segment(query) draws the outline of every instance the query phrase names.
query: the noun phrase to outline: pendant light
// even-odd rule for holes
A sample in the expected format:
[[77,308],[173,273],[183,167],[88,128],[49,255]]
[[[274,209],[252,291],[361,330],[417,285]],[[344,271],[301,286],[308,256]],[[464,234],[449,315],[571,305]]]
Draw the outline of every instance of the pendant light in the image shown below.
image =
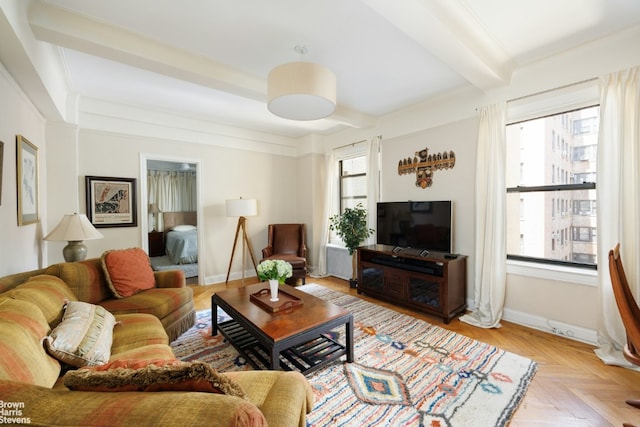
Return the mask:
[[307,53],[307,48],[303,45],[298,45],[293,49],[301,55],[301,61],[283,64],[272,69],[268,76],[268,109],[277,116],[288,119],[304,121],[324,118],[332,114],[336,107],[336,76],[332,71],[320,65],[302,61],[302,56]]

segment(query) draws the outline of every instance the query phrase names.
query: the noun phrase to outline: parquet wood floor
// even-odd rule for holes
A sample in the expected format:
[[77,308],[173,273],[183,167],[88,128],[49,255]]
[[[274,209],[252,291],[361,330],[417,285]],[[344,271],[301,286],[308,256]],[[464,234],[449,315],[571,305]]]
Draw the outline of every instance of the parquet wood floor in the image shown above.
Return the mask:
[[[622,368],[604,365],[595,355],[593,346],[504,321],[500,329],[485,329],[473,327],[454,318],[448,326],[438,318],[362,295],[357,295],[356,289],[350,289],[347,282],[337,278],[329,277],[320,279],[308,278],[307,283],[313,282],[344,293],[348,293],[388,308],[419,318],[436,325],[532,359],[538,362],[538,370],[524,399],[511,422],[510,427],[575,427],[595,427],[622,426],[624,422],[640,426],[640,410],[624,404],[627,398],[640,398],[640,373]],[[197,310],[210,309],[210,297],[212,293],[226,288],[225,283],[204,286],[190,285],[194,290]],[[241,286],[240,280],[229,282],[228,287]],[[245,284],[258,282],[256,278],[245,279]]]

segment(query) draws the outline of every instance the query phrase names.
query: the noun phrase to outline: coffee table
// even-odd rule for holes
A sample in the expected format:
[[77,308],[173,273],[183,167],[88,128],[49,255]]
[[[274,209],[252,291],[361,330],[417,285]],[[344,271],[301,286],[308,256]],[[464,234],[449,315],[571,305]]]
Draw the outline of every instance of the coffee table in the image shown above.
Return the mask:
[[[228,340],[256,369],[289,370],[295,369],[306,375],[346,354],[346,361],[350,363],[354,361],[353,339],[353,315],[341,307],[286,285],[280,285],[280,290],[303,300],[301,305],[285,310],[271,313],[249,299],[252,294],[269,287],[266,282],[239,288],[227,289],[214,294],[211,299],[212,321],[212,335],[217,335],[219,329]],[[328,336],[329,331],[344,325],[345,329],[345,346]],[[218,325],[217,311],[218,306],[232,318]]]

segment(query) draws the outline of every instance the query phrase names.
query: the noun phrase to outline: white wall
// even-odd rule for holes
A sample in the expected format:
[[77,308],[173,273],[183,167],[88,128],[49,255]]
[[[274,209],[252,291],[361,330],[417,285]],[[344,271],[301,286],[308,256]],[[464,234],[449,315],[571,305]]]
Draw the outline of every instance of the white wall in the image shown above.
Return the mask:
[[0,209],[0,276],[42,267],[43,261],[42,227],[40,222],[18,227],[17,218],[16,157],[16,134],[22,135],[38,148],[39,166],[39,210],[41,219],[45,218],[47,197],[47,166],[46,162],[47,146],[45,136],[45,121],[3,66],[0,64],[0,141],[4,142],[4,153],[1,167],[2,171]]
[[[467,294],[472,295],[474,252],[474,200],[475,164],[478,120],[468,119],[420,131],[411,135],[390,139],[383,139],[381,143],[381,201],[424,201],[451,200],[453,204],[453,252],[468,256],[467,263]],[[427,147],[430,154],[453,151],[456,157],[455,167],[447,170],[434,170],[431,187],[423,188],[415,186],[416,174],[399,175],[397,171],[399,160],[414,157],[415,153]]]
[[[258,262],[261,257],[261,250],[266,244],[266,224],[277,222],[296,222],[298,217],[296,196],[298,184],[297,160],[293,157],[233,149],[185,141],[178,143],[167,140],[90,130],[80,130],[78,140],[78,168],[76,177],[79,183],[76,202],[82,213],[86,211],[84,180],[85,175],[134,178],[138,179],[138,227],[100,228],[104,238],[85,242],[88,249],[88,257],[100,256],[107,249],[141,246],[140,183],[141,173],[147,172],[140,169],[140,154],[165,157],[175,156],[199,159],[201,163],[198,172],[203,182],[203,217],[201,223],[205,237],[205,256],[202,262],[206,284],[225,280],[238,218],[226,218],[225,200],[241,197],[258,199],[258,216],[247,218],[247,230]],[[234,259],[231,278],[240,276],[242,254],[239,240]],[[69,202],[66,198],[59,200],[52,196],[48,207],[52,211],[63,211]],[[62,261],[61,246],[50,254],[50,263]],[[51,163],[61,168],[66,160],[50,158]],[[247,253],[245,268],[250,275],[253,268]]]

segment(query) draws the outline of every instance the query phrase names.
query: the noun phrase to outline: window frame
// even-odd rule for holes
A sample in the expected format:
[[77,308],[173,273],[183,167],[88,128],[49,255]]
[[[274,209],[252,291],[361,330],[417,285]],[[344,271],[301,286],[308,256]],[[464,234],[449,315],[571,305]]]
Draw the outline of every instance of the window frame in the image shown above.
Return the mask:
[[[367,145],[360,142],[356,142],[347,146],[336,148],[334,154],[334,165],[335,169],[332,174],[332,180],[334,184],[334,193],[331,202],[331,216],[342,214],[343,210],[342,201],[342,171],[341,169],[343,161],[359,157],[364,157],[368,163],[368,154]],[[328,244],[338,247],[344,247],[344,242],[336,235],[335,231],[330,231]],[[369,194],[368,181],[366,190],[367,196],[364,200],[368,200]]]
[[361,154],[339,159],[338,162],[338,210],[341,215],[344,211],[345,205],[342,203],[346,200],[361,200],[366,201],[368,198],[368,188],[365,188],[365,195],[363,196],[343,197],[343,187],[345,180],[349,180],[355,178],[365,178],[365,187],[366,185],[366,178],[367,174],[365,168],[365,172],[345,175],[343,173],[343,165],[344,161],[362,157],[363,157],[366,163],[367,159],[366,153]]
[[[558,184],[557,182],[569,181],[569,179],[564,180],[559,165],[557,168],[552,163],[551,180],[552,184],[548,185],[532,186],[526,186],[518,185],[514,187],[506,187],[506,194],[513,193],[572,191],[587,190],[595,190],[597,182],[590,182]],[[533,266],[555,266],[567,268],[571,270],[597,270],[598,264],[587,264],[574,261],[509,254],[507,253],[506,257],[507,261],[511,261],[517,264],[529,263]],[[559,108],[555,111],[537,115],[533,114],[526,118],[522,117],[517,120],[511,121],[505,124],[505,129],[510,126],[525,122],[541,119],[600,106],[599,102],[586,102],[581,105],[577,105],[572,108]],[[551,142],[553,151],[563,151],[563,156],[573,161],[573,153],[566,152],[565,148],[560,146],[556,149],[556,140],[561,136],[552,129],[552,135]],[[550,218],[554,218],[556,209],[555,206],[556,199],[552,199],[554,204],[552,210]],[[573,215],[573,205],[566,207],[566,211]],[[566,239],[573,239],[570,228],[567,233]],[[593,214],[597,215],[597,211],[594,206]],[[556,168],[559,175],[556,181]],[[522,164],[520,161],[519,166],[522,172]],[[573,127],[569,130],[573,133]],[[584,147],[593,147],[591,145]],[[597,205],[597,199],[594,204]],[[584,135],[583,131],[580,135]]]

